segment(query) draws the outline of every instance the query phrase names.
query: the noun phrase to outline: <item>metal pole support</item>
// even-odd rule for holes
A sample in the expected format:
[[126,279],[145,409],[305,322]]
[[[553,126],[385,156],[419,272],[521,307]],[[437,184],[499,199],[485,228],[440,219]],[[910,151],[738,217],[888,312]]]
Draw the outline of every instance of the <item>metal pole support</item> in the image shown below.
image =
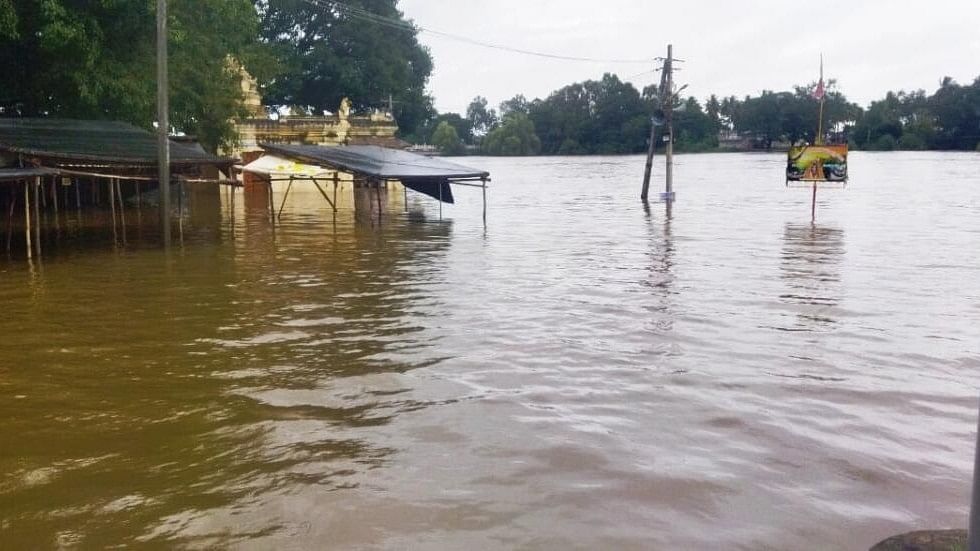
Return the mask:
[[975,450],[974,472],[968,530],[968,542],[967,549],[970,551],[980,551],[980,414],[978,414],[978,425]]

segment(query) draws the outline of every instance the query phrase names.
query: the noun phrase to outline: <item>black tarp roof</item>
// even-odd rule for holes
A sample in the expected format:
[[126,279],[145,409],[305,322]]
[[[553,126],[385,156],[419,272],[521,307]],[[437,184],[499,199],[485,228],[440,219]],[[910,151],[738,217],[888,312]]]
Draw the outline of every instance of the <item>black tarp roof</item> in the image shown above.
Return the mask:
[[330,146],[271,144],[263,143],[259,146],[271,153],[314,164],[375,178],[409,181],[445,181],[488,178],[489,173],[450,162],[408,152],[370,145],[358,146]]
[[[153,133],[123,122],[38,118],[0,118],[0,151],[52,160],[56,162],[81,162],[149,166],[157,166],[157,136]],[[233,160],[216,157],[192,146],[171,141],[171,163],[177,165],[229,165]]]

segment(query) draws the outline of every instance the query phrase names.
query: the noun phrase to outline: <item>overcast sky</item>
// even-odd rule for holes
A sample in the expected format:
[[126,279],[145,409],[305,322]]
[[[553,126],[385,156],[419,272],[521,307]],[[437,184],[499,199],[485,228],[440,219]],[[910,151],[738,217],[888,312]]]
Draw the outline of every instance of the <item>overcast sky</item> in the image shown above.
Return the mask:
[[[690,0],[671,2],[648,0],[400,0],[400,9],[420,26],[523,49],[590,58],[651,58],[665,55],[667,43],[673,43],[675,56],[686,61],[676,80],[690,85],[687,92],[701,99],[711,94],[745,96],[766,89],[783,90],[818,79],[820,52],[824,54],[826,78],[835,78],[849,99],[865,106],[889,90],[924,88],[931,93],[945,74],[967,84],[980,74],[980,0],[881,1],[831,0],[806,2],[778,0]],[[429,85],[439,112],[464,112],[473,96],[485,95],[493,106],[521,92],[530,99],[544,96],[565,85],[613,72],[641,88],[660,78],[653,74],[627,78],[652,69],[648,65],[557,61],[484,48],[424,32],[419,40],[430,48],[436,65]]]

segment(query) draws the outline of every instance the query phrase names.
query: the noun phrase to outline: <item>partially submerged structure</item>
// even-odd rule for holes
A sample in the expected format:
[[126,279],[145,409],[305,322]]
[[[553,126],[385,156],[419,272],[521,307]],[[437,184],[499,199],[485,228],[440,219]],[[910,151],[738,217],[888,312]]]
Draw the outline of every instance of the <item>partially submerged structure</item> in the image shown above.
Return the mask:
[[[122,122],[35,118],[0,118],[0,195],[5,205],[7,247],[10,251],[13,220],[20,210],[15,207],[22,202],[28,255],[40,251],[41,209],[57,211],[72,206],[80,210],[84,205],[109,205],[115,222],[117,210],[124,221],[124,196],[136,196],[139,202],[144,189],[158,186],[157,136],[151,132]],[[234,159],[216,157],[191,144],[171,142],[171,170],[175,181],[229,182],[218,178],[219,171],[231,174]]]
[[335,114],[314,115],[310,114],[293,114],[270,117],[263,106],[257,83],[244,69],[237,67],[242,77],[242,90],[248,117],[235,122],[235,128],[240,140],[230,153],[238,156],[260,149],[260,143],[327,145],[375,145],[397,149],[407,148],[410,144],[397,138],[398,125],[390,112],[380,111],[359,115],[351,113],[351,102],[348,98],[343,99]]
[[[262,143],[266,155],[243,167],[243,171],[257,175],[270,184],[284,181],[289,183],[283,201],[283,205],[294,182],[311,182],[336,212],[336,188],[343,179],[352,180],[355,186],[371,187],[377,190],[380,205],[381,190],[392,183],[400,183],[406,191],[410,189],[439,200],[440,210],[443,202],[454,203],[452,185],[479,187],[483,192],[483,217],[486,221],[486,189],[490,176],[489,172],[478,170],[447,161],[398,150],[374,146],[333,146],[270,144]],[[321,185],[333,184],[334,196],[332,200]]]

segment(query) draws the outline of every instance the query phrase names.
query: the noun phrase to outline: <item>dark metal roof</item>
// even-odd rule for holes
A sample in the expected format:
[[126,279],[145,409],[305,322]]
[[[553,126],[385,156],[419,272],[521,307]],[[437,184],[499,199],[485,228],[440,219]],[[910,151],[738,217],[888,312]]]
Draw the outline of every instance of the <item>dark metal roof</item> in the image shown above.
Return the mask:
[[42,168],[0,168],[0,182],[14,181],[39,177],[49,176],[59,174],[57,170]]
[[[0,118],[0,151],[4,151],[63,162],[93,162],[153,166],[157,165],[157,136],[153,133],[123,122],[36,118]],[[176,165],[225,165],[233,163],[231,159],[222,159],[191,146],[171,141],[171,162]]]
[[362,146],[327,146],[307,145],[263,144],[258,145],[269,152],[310,163],[376,178],[399,180],[438,180],[442,181],[487,178],[489,173],[446,161],[403,151],[368,145]]

